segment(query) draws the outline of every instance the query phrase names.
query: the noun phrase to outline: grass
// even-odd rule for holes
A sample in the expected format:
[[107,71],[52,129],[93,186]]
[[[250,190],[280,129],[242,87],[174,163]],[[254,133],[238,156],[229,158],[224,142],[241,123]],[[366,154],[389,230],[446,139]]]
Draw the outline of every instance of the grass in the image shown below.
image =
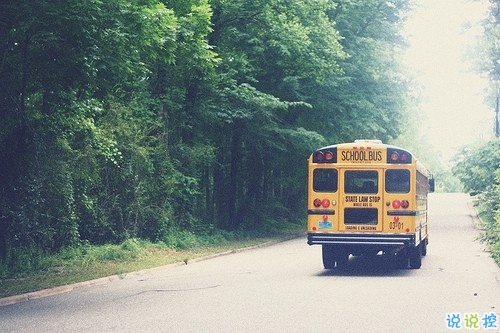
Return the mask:
[[482,207],[476,203],[476,207],[478,211],[479,223],[478,227],[482,230],[479,239],[482,243],[486,244],[490,252],[491,256],[500,267],[500,213],[493,211],[488,207]]
[[289,233],[266,237],[258,236],[233,239],[228,240],[220,237],[215,241],[202,241],[191,234],[189,244],[180,243],[173,247],[164,243],[153,243],[137,239],[130,239],[118,245],[103,245],[99,246],[85,245],[65,249],[54,255],[37,257],[37,265],[19,264],[26,269],[8,269],[0,264],[0,298],[23,294],[37,291],[110,276],[127,274],[136,271],[177,263],[188,264],[190,260],[259,245],[288,238],[297,234],[297,230]]

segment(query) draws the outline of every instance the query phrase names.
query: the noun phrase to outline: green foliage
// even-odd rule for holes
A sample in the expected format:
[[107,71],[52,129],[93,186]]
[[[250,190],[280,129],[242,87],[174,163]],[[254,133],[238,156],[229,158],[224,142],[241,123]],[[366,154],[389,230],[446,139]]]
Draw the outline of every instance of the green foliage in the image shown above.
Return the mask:
[[197,237],[190,231],[176,231],[178,232],[170,231],[165,237],[162,241],[169,247],[181,250],[192,248],[199,245]]
[[479,47],[473,50],[475,53],[471,57],[476,63],[476,67],[477,71],[488,75],[493,84],[492,92],[493,96],[498,95],[498,83],[500,79],[500,65],[497,60],[497,56],[500,50],[500,46],[496,42],[500,37],[500,1],[496,0],[490,0],[489,3],[488,17],[485,18],[482,25],[484,32],[480,41]]
[[[7,0],[0,3],[0,117],[0,259],[35,267],[42,261],[37,257],[61,250],[105,244],[101,254],[84,247],[87,262],[122,259],[124,249],[133,257],[138,240],[158,241],[175,248],[188,248],[209,242],[223,242],[228,233],[269,232],[288,227],[305,215],[306,158],[316,147],[357,138],[395,138],[402,129],[407,102],[407,80],[397,57],[403,43],[398,31],[408,7],[408,1],[246,0],[102,0],[52,2],[46,1],[27,2]],[[33,252],[33,262],[24,254]],[[122,244],[120,249],[108,244]]]
[[72,267],[79,267],[84,268],[98,263],[117,262],[123,262],[136,259],[143,255],[145,250],[152,246],[151,243],[132,238],[117,245],[107,244],[97,246],[86,244],[62,248],[58,253],[51,254],[41,253],[39,249],[33,248],[19,248],[9,254],[11,255],[4,260],[0,260],[0,279],[8,279],[40,274],[51,272]]
[[483,224],[482,226],[483,230],[481,240],[488,244],[495,260],[500,263],[500,250],[499,246],[500,242],[500,139],[497,138],[485,143],[473,145],[465,148],[457,155],[456,161],[456,165],[453,170],[455,175],[460,179],[465,189],[473,195],[477,196]]
[[496,175],[494,171],[500,169],[500,140],[496,139],[483,144],[478,144],[464,147],[457,155],[456,160],[456,165],[454,169],[454,173],[461,181],[466,191],[474,195],[483,192],[496,184]]
[[2,260],[0,260],[0,279],[21,277],[22,276],[45,270],[47,267],[46,263],[44,259],[46,255],[37,247],[17,247],[9,250],[9,254]]
[[481,192],[478,196],[480,200],[479,209],[480,209],[483,223],[482,227],[484,231],[482,235],[482,240],[493,246],[497,246],[500,242],[500,172],[500,168],[498,165],[493,173],[495,181]]
[[[481,203],[482,219],[485,223],[484,228],[483,240],[489,243],[493,258],[500,264],[500,208],[498,199],[500,199],[500,146],[500,142],[497,138],[483,144],[472,145],[463,149],[457,157],[457,163],[454,171],[468,192],[479,197]],[[487,15],[482,24],[483,32],[478,47],[474,48],[470,54],[471,59],[476,62],[476,71],[488,77],[490,81],[489,90],[491,105],[494,109],[494,101],[499,97],[500,65],[498,58],[500,47],[498,40],[500,33],[500,0],[490,0]]]

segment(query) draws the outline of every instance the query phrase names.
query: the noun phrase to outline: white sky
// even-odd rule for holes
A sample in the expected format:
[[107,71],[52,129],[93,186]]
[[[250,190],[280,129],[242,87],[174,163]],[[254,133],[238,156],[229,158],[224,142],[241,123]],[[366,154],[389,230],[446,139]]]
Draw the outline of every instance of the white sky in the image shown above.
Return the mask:
[[465,60],[466,51],[470,53],[477,37],[481,32],[479,20],[485,16],[488,0],[414,0],[416,7],[407,24],[407,37],[411,45],[406,55],[408,62],[424,89],[424,99],[419,110],[423,111],[428,122],[422,126],[429,143],[442,153],[445,160],[453,156],[459,147],[479,140],[489,139],[493,136],[494,120],[494,111],[491,106],[486,105],[486,89],[488,81],[470,70],[471,64]]

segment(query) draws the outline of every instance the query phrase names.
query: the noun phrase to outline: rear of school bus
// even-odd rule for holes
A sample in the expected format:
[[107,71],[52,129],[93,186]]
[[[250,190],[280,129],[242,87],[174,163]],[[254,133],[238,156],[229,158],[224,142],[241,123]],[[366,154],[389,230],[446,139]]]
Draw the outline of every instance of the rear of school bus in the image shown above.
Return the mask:
[[322,256],[324,267],[328,269],[344,266],[348,261],[350,255],[374,256],[381,253],[394,256],[399,267],[421,268],[421,256],[426,254],[428,240],[427,225],[427,195],[429,191],[429,175],[411,153],[404,149],[383,144],[379,141],[371,140],[358,140],[353,143],[333,145],[316,150],[309,158],[308,183],[308,245],[322,245]]

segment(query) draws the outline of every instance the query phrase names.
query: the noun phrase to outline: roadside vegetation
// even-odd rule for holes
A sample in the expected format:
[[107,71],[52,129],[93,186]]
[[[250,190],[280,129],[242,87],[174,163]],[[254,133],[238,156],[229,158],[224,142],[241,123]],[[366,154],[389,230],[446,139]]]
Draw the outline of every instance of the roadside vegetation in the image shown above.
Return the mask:
[[473,196],[476,207],[480,215],[482,223],[481,227],[482,231],[480,240],[487,244],[493,258],[500,266],[500,139],[497,138],[487,142],[470,146],[464,147],[461,152],[457,155],[454,173],[460,180],[467,192]]
[[33,252],[18,253],[16,262],[0,265],[0,298],[38,291],[49,288],[111,276],[124,276],[132,272],[173,264],[187,265],[191,261],[201,258],[240,250],[245,248],[264,245],[297,236],[304,232],[302,225],[292,225],[288,229],[264,235],[256,233],[240,233],[218,232],[211,235],[198,235],[188,232],[184,232],[178,235],[173,243],[155,242],[133,238],[129,238],[120,244],[93,245],[87,244],[66,248],[57,253],[48,255],[39,254],[34,256]]
[[329,0],[103,0],[29,1],[5,0],[0,2],[0,245],[0,268],[2,291],[8,281],[47,274],[53,277],[74,267],[101,267],[101,258],[126,256],[149,257],[126,249],[138,245],[147,253],[177,253],[207,240],[216,246],[235,236],[273,235],[274,231],[284,230],[305,218],[306,196],[306,159],[314,149],[331,143],[376,138],[389,143],[407,130],[411,113],[418,113],[411,79],[402,63],[405,42],[401,31],[412,0],[333,1]]
[[[476,207],[481,217],[483,232],[480,239],[489,247],[492,256],[500,266],[500,131],[499,124],[493,124],[495,131],[495,138],[481,140],[477,143],[465,147],[456,155],[453,173],[460,181],[465,192],[469,193],[475,200]],[[475,70],[489,79],[489,89],[487,99],[491,107],[492,112],[498,109],[498,105],[500,89],[500,63],[497,58],[500,53],[500,45],[498,41],[500,34],[500,0],[490,0],[487,14],[483,21],[483,32],[477,47],[468,54],[475,64]],[[488,133],[486,128],[484,133]]]

